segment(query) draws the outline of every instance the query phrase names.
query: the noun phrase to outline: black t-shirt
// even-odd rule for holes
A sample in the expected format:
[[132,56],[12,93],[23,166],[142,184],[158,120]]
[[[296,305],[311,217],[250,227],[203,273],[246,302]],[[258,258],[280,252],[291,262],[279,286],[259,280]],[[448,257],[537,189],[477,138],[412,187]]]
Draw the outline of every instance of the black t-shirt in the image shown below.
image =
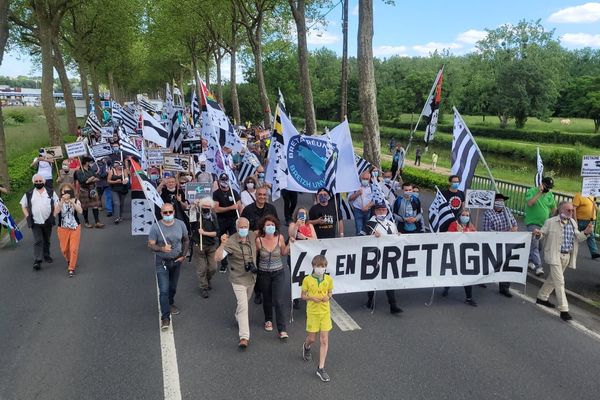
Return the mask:
[[318,238],[336,238],[336,225],[338,221],[338,215],[337,215],[334,203],[330,201],[325,207],[320,204],[313,205],[309,211],[309,220],[315,220],[321,217],[325,219],[326,223],[321,225],[319,224],[314,224],[315,231]]
[[188,225],[189,221],[184,209],[181,204],[176,197],[177,195],[181,195],[182,202],[186,203],[185,191],[181,188],[177,189],[173,192],[169,191],[166,186],[162,188],[160,195],[164,203],[168,203],[173,205],[175,212],[175,218],[181,220]]
[[[204,214],[206,213],[194,211],[197,215],[197,218],[202,220],[202,229],[206,232],[219,232],[219,229],[214,213],[210,212],[208,217]],[[200,243],[200,235],[198,231],[200,227],[200,221],[196,221],[191,223],[190,224],[192,231],[192,238],[195,243]],[[211,246],[217,244],[217,237],[208,236],[202,235],[202,242],[204,246]]]
[[[219,203],[219,207],[227,207],[231,206],[236,203],[240,200],[240,195],[234,190],[229,189],[226,191],[220,190],[220,188],[213,193],[213,200]],[[231,210],[223,213],[217,213],[217,219],[223,219],[231,218],[233,219],[237,218],[237,214],[235,210]],[[233,197],[231,196],[233,191]]]
[[267,215],[271,215],[279,220],[276,209],[273,205],[269,203],[265,203],[264,207],[262,208],[257,207],[256,203],[252,203],[244,208],[241,216],[247,218],[249,221],[249,226],[250,230],[257,230],[260,219]]
[[465,195],[463,191],[459,190],[456,192],[451,192],[450,190],[446,190],[442,192],[443,196],[447,199],[455,215],[458,216],[463,206],[465,199]]

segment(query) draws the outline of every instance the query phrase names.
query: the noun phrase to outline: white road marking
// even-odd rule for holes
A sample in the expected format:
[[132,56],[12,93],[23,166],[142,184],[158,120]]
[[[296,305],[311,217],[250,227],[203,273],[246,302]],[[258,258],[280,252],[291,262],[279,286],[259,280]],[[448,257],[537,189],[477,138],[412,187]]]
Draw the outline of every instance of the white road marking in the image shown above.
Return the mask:
[[[567,323],[581,332],[599,341],[600,341],[600,333],[592,330],[586,327],[582,323],[572,320]],[[535,299],[534,299],[515,290],[509,289],[512,294],[520,298],[525,301],[529,302],[535,305]],[[537,308],[547,313],[558,317],[560,315],[558,311],[544,306],[537,306]]]
[[331,315],[332,319],[338,326],[342,331],[360,330],[361,328],[339,304],[332,298],[330,300]]
[[160,326],[160,319],[161,313],[160,306],[158,282],[156,283],[159,320],[159,328],[161,344],[161,350],[164,399],[167,400],[181,400],[181,393],[176,350],[175,346],[174,337],[173,319],[171,318],[170,329],[163,331]]

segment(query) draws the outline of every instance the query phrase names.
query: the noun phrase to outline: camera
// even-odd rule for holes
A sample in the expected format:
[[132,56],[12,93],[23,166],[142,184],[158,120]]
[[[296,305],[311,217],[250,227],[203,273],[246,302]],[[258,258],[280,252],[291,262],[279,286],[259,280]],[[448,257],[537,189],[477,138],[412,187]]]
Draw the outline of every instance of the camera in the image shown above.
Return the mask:
[[258,271],[258,270],[254,262],[250,261],[248,262],[246,262],[244,266],[246,271],[248,272],[257,273]]

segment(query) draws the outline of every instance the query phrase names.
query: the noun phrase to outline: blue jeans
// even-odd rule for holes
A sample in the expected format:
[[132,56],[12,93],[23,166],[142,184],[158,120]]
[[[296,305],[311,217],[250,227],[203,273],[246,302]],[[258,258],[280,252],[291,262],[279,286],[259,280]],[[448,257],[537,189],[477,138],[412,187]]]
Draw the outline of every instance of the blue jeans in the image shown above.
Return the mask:
[[[540,253],[540,240],[535,237],[535,235],[532,235],[531,245],[530,249],[529,258],[529,262],[534,264],[536,268],[542,267],[542,263]],[[541,229],[540,225],[530,224],[532,225],[527,225],[527,231],[532,232],[536,229]]]
[[104,189],[105,205],[105,209],[107,213],[112,214],[113,212],[112,187],[108,186]]
[[174,304],[174,297],[176,293],[177,285],[180,273],[181,266],[181,262],[177,263],[172,261],[165,266],[162,260],[155,256],[155,267],[159,291],[159,299],[161,314],[161,319],[170,319],[170,306]]
[[[596,240],[593,233],[586,239],[586,240],[590,253],[591,256],[597,254],[598,254],[598,249]],[[591,220],[578,220],[578,229],[581,231],[585,230],[590,221]],[[595,227],[595,220],[593,223]]]
[[355,207],[353,208],[355,219],[355,225],[356,233],[354,234],[358,235],[365,234],[364,232],[364,228],[370,217],[370,211],[362,211],[362,210]]

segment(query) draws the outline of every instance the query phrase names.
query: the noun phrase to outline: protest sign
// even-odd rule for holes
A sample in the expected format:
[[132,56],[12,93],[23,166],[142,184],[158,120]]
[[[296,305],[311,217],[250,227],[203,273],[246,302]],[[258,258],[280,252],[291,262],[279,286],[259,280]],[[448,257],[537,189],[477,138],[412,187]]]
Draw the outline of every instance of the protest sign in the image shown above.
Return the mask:
[[581,176],[585,177],[588,176],[600,176],[600,155],[584,155],[582,161]]
[[87,151],[85,143],[82,141],[76,141],[78,142],[70,143],[66,143],[65,146],[66,151],[69,158],[72,158],[87,155]]
[[170,153],[171,149],[158,148],[154,148],[152,149],[146,149],[145,153],[146,153],[147,162],[148,166],[161,166],[163,163],[163,155],[167,153]]
[[185,192],[186,198],[190,203],[196,200],[202,199],[202,198],[211,196],[212,186],[212,182],[190,182],[185,185]]
[[90,148],[92,157],[97,159],[105,156],[110,155],[113,153],[112,146],[108,143],[101,143],[95,145]]
[[104,138],[113,138],[114,134],[114,131],[112,127],[102,127],[101,130],[101,137]]
[[186,172],[190,171],[190,157],[188,156],[176,154],[163,154],[163,167],[165,170],[181,172]]
[[292,284],[292,298],[299,298],[301,293],[301,284],[304,277],[312,272],[311,259],[318,254],[324,255],[328,261],[327,271],[334,280],[334,294],[381,290],[460,286],[497,282],[507,282],[526,283],[527,267],[531,236],[530,232],[478,232],[476,233],[428,233],[413,235],[385,235],[378,238],[371,236],[296,241],[292,243],[291,252]]
[[476,209],[492,209],[493,207],[495,196],[495,191],[491,190],[475,190],[467,189],[465,197],[465,208]]
[[46,157],[49,157],[55,159],[60,159],[64,158],[63,155],[62,147],[60,146],[55,146],[51,147],[47,147],[43,149],[43,152]]
[[600,175],[595,177],[583,177],[582,181],[582,196],[600,196]]
[[201,153],[201,139],[186,139],[185,141],[184,139],[182,146],[182,150],[183,154],[196,154]]

